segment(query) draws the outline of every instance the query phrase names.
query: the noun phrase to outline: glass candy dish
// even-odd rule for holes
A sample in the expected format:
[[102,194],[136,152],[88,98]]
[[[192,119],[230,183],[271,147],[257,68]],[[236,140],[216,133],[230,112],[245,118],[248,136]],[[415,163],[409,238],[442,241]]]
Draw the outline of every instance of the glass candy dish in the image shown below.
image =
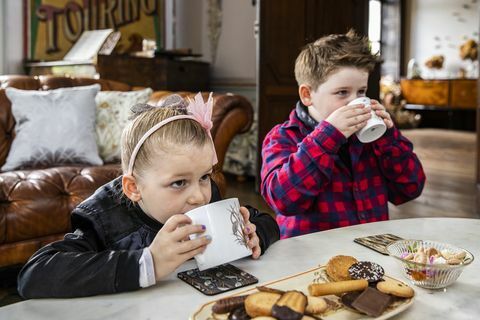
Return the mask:
[[[386,250],[390,256],[394,257],[402,266],[405,276],[415,285],[423,288],[432,289],[439,289],[444,288],[452,284],[460,275],[465,267],[473,262],[474,258],[472,254],[468,251],[450,244],[427,240],[400,240],[394,242],[387,246]],[[421,257],[418,256],[420,252],[428,250],[430,248],[434,248],[437,252],[439,257],[431,256],[426,254],[426,260],[423,264]],[[447,260],[458,264],[449,264],[443,254],[448,258],[457,259],[457,261]],[[415,261],[411,259],[412,255],[416,257]]]

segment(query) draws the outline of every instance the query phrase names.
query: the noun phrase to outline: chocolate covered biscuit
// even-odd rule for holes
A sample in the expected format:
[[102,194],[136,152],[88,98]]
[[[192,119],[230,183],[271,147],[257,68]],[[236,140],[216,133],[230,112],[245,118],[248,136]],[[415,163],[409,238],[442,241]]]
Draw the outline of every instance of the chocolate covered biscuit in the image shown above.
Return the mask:
[[354,279],[364,279],[370,282],[378,282],[383,278],[384,274],[384,269],[378,264],[373,262],[365,261],[361,261],[355,263],[349,267],[348,271],[351,278]]
[[247,313],[244,306],[242,306],[235,309],[231,312],[230,313],[228,317],[228,320],[250,320],[251,318]]
[[227,313],[235,309],[244,305],[244,302],[247,297],[247,295],[242,295],[244,296],[239,296],[224,298],[219,300],[212,306],[212,310],[214,313],[221,314]]
[[296,291],[286,291],[275,304],[272,309],[272,316],[280,320],[300,320],[304,314],[307,303],[307,298],[302,292]]

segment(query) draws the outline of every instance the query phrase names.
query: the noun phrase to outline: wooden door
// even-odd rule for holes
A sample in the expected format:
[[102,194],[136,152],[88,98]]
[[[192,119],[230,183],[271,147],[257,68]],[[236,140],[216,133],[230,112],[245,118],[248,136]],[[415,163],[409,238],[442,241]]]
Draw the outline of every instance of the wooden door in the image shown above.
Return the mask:
[[[476,122],[476,134],[477,132],[476,139],[477,146],[476,159],[477,163],[476,170],[477,194],[477,198],[476,200],[477,206],[477,214],[480,214],[480,78],[477,78],[477,99]],[[477,54],[477,59],[480,65],[480,53],[478,56]],[[480,13],[480,6],[478,10],[479,12],[477,13]],[[480,31],[480,25],[479,27],[478,25],[479,29]]]
[[[294,75],[294,61],[304,45],[313,41],[322,36],[334,33],[344,33],[353,27],[358,33],[366,35],[368,31],[368,0],[260,0],[259,5],[259,33],[258,76],[259,129],[258,140],[257,173],[260,173],[261,161],[261,147],[265,136],[275,125],[285,121],[298,99],[297,86]],[[375,76],[376,82],[370,85],[373,92],[378,92],[378,76]],[[259,182],[259,174],[257,174],[257,187]],[[377,97],[374,93],[371,97]]]

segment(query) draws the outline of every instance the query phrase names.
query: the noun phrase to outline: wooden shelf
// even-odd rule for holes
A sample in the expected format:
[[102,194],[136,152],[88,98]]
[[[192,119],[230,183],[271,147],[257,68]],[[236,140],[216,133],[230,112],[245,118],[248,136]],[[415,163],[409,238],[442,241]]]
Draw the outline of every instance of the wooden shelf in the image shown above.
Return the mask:
[[175,59],[169,56],[142,57],[126,55],[98,55],[97,68],[101,78],[123,82],[135,86],[149,87],[155,90],[186,91],[207,91],[209,88],[209,64],[205,62],[188,60]]

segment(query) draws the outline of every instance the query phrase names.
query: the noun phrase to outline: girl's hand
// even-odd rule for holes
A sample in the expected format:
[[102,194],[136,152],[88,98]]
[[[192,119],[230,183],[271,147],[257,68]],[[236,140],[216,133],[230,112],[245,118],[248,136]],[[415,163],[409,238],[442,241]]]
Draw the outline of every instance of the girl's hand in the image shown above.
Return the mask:
[[245,224],[244,229],[244,233],[247,237],[248,238],[248,242],[247,243],[248,247],[252,249],[252,257],[253,259],[257,259],[259,258],[261,254],[260,241],[256,233],[256,226],[249,221],[249,218],[250,214],[247,208],[242,206],[240,209],[240,211],[243,217]]
[[158,233],[149,247],[153,259],[155,272],[155,277],[157,281],[171,273],[180,265],[194,256],[204,251],[207,244],[211,242],[210,237],[203,236],[193,240],[189,240],[189,235],[199,233],[205,232],[205,227],[201,225],[192,225],[192,220],[187,216],[180,213],[169,218]]
[[366,107],[362,104],[358,104],[354,105],[349,105],[341,107],[336,110],[328,116],[325,120],[331,124],[345,136],[345,138],[348,138],[357,131],[364,127],[367,123],[367,122],[371,117],[371,108]]
[[372,110],[374,110],[376,114],[384,120],[384,122],[388,129],[392,128],[394,125],[390,115],[386,110],[386,108],[377,101],[372,99],[371,102],[371,106]]

